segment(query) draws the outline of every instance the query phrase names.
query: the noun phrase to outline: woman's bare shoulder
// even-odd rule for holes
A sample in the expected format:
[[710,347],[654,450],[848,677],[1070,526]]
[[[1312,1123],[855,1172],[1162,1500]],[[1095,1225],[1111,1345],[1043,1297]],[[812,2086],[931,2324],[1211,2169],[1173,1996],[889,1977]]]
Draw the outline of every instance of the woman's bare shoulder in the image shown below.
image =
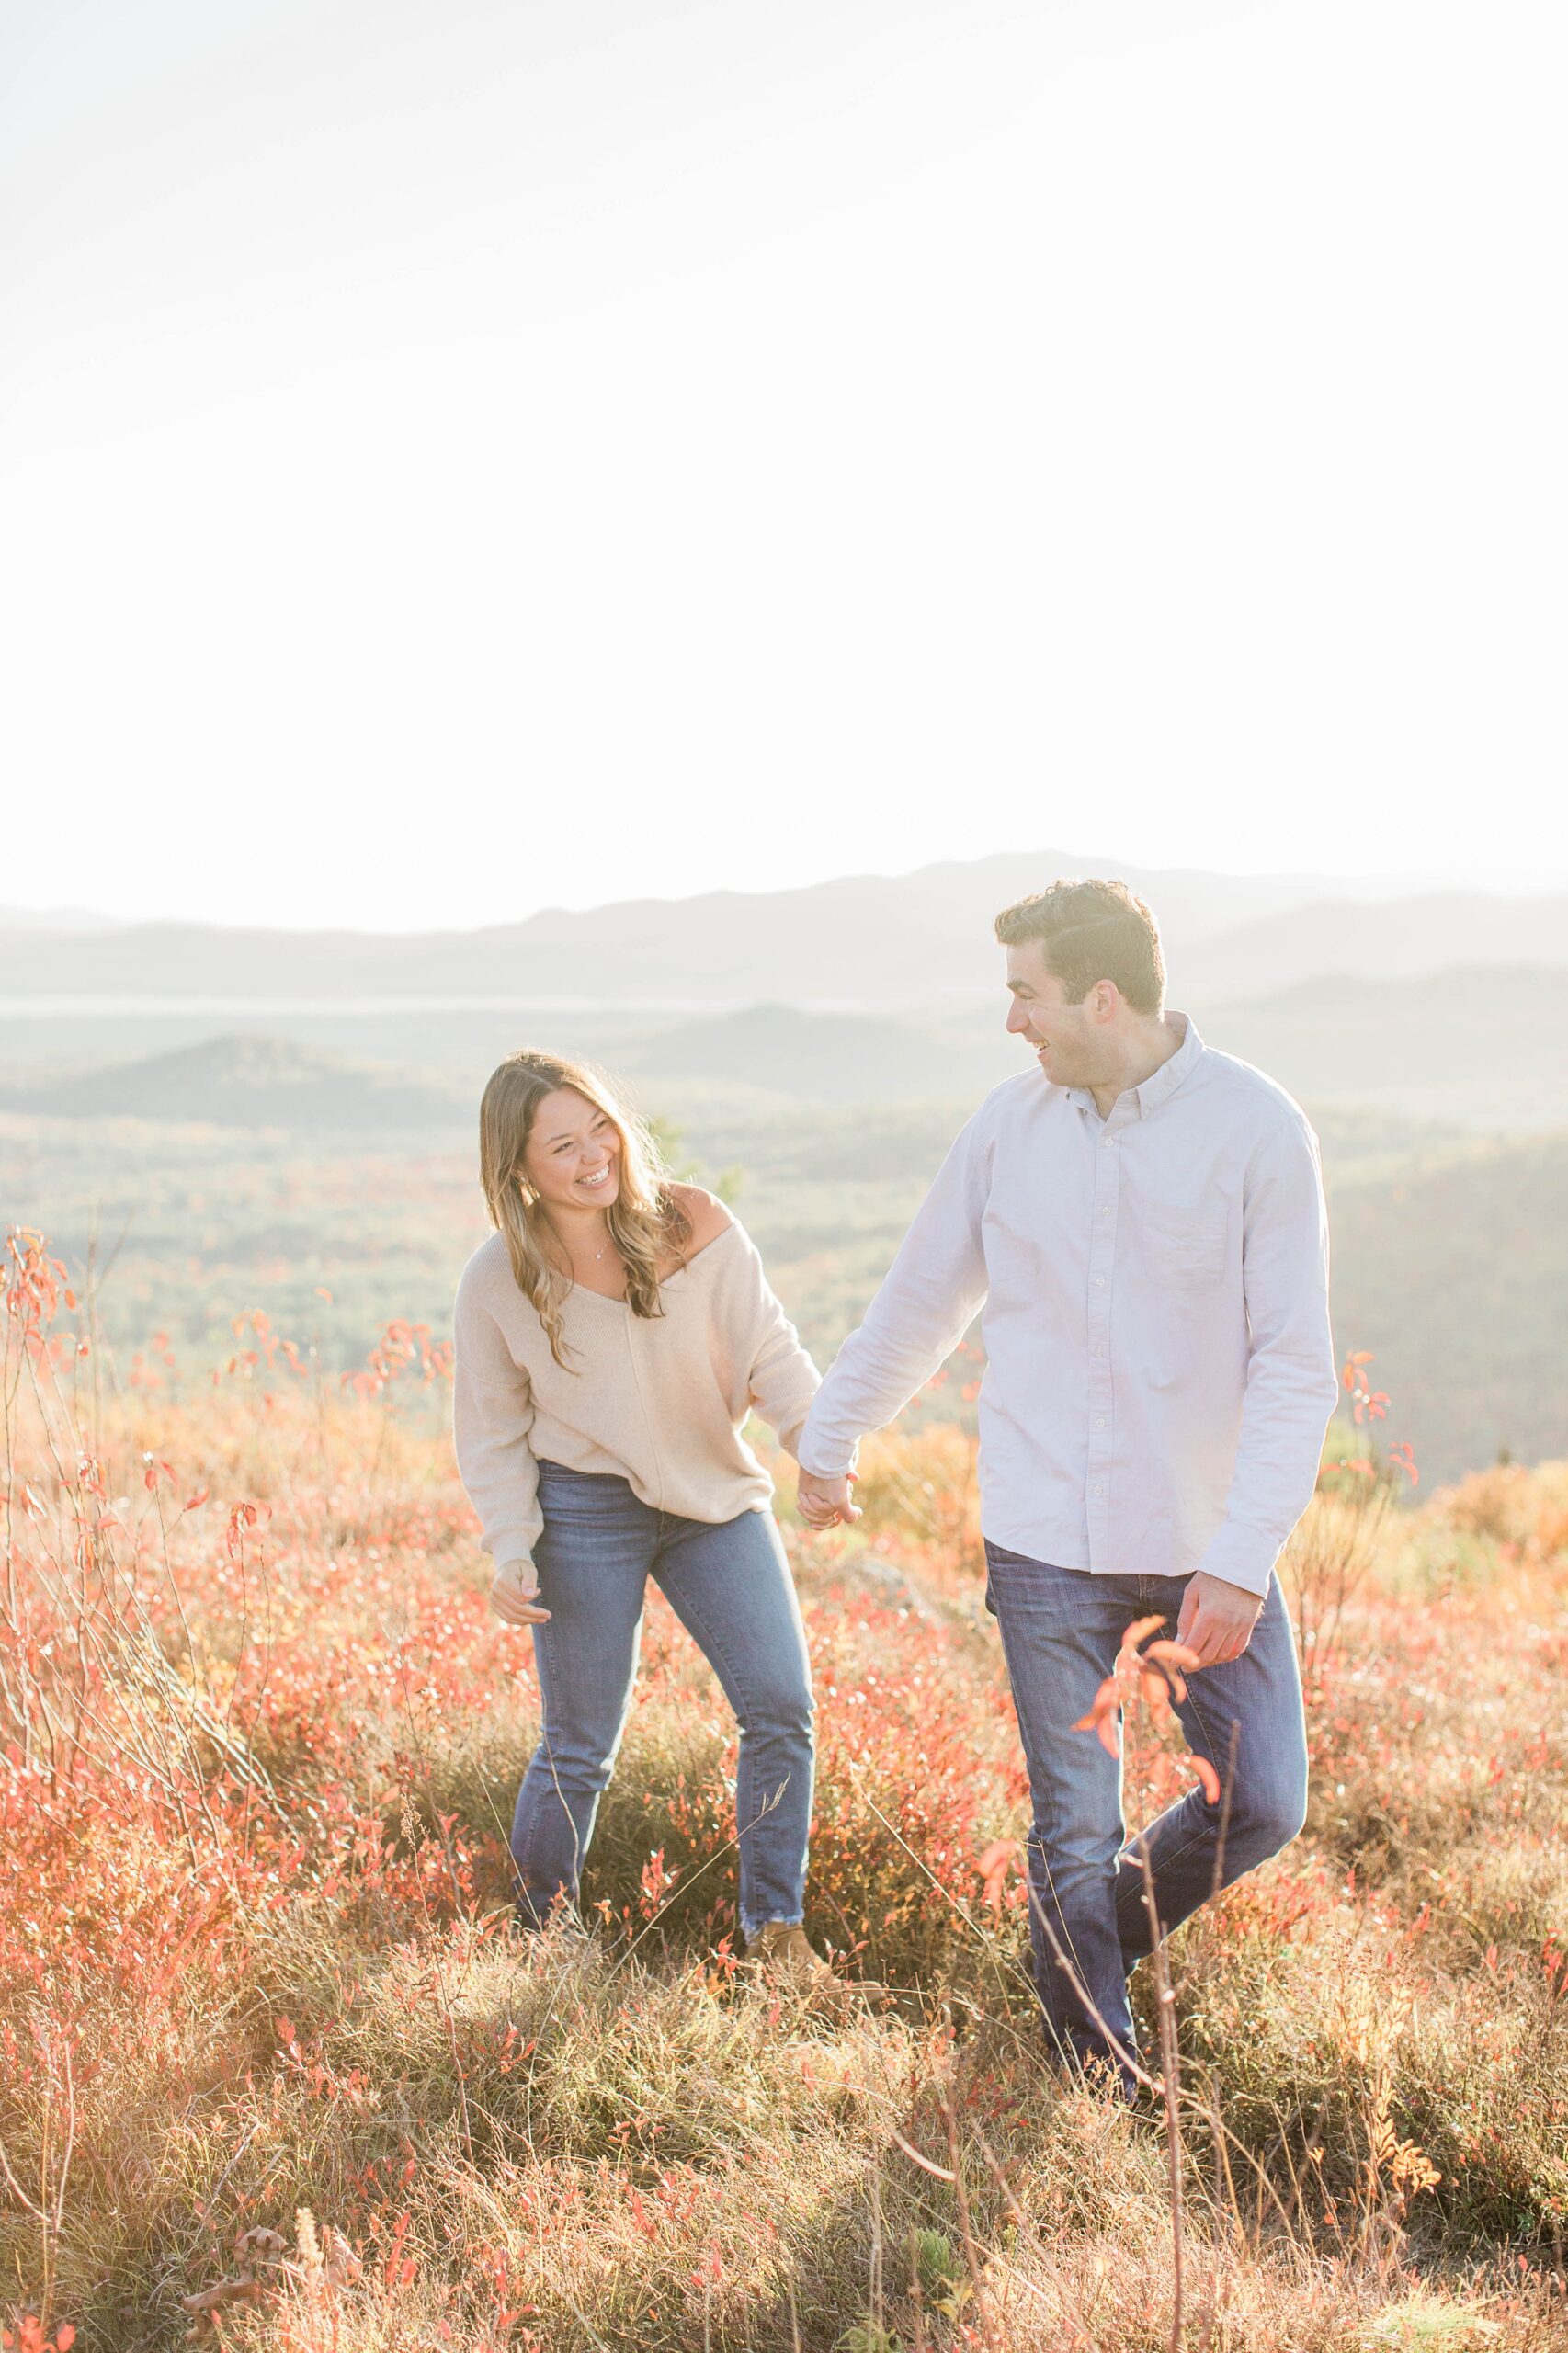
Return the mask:
[[676,1182],[670,1185],[670,1193],[688,1222],[691,1233],[685,1256],[694,1256],[721,1235],[735,1222],[725,1204],[702,1188],[689,1183]]

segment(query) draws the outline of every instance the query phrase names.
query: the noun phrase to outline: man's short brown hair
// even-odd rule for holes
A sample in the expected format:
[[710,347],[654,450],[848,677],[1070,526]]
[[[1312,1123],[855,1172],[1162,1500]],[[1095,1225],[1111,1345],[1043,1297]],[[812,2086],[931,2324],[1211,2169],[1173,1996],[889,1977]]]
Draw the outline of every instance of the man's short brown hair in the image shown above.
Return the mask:
[[1148,905],[1119,880],[1061,880],[1006,908],[995,919],[995,938],[1006,947],[1038,940],[1048,970],[1062,982],[1068,1002],[1078,1005],[1101,980],[1113,982],[1128,1004],[1142,1013],[1158,1017],[1164,1006],[1165,974],[1157,922]]

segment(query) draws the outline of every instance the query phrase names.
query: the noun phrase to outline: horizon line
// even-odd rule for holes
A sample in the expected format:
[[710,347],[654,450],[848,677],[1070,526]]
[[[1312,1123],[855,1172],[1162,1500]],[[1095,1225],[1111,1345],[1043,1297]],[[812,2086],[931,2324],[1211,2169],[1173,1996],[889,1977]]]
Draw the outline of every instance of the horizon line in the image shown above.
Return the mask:
[[1386,904],[1451,892],[1506,901],[1551,896],[1568,890],[1568,873],[1517,875],[1451,868],[1346,875],[1303,868],[1229,869],[1199,864],[1162,866],[1085,857],[1063,849],[993,851],[973,858],[941,858],[892,872],[863,870],[822,877],[812,882],[750,889],[725,884],[686,894],[648,894],[574,904],[556,900],[517,915],[460,926],[437,919],[419,925],[381,927],[354,922],[225,921],[176,913],[123,915],[103,909],[7,900],[0,904],[0,927],[28,928],[56,938],[160,928],[187,929],[218,936],[260,932],[302,938],[339,936],[386,942],[445,936],[461,940],[523,926],[543,916],[610,915],[634,907],[689,907],[722,899],[758,900],[793,897],[855,885],[905,882],[949,868],[976,869],[1004,860],[1035,856],[1082,874],[1094,871],[1174,881],[1198,878],[1240,885],[1288,882],[1320,886],[1331,899],[1354,898]]

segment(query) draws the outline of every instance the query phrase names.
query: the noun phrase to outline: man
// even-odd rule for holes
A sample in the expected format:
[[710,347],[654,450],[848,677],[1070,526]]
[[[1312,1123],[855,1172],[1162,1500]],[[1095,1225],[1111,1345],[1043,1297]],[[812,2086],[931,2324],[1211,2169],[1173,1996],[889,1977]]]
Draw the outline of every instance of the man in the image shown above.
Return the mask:
[[[1163,950],[1151,910],[1119,881],[1058,881],[997,917],[1012,1001],[1006,1026],[1032,1050],[1038,1065],[994,1090],[957,1139],[862,1324],[846,1343],[814,1403],[800,1441],[801,1514],[815,1527],[856,1518],[848,1478],[860,1434],[891,1420],[950,1352],[983,1303],[987,1366],[979,1400],[987,1604],[998,1619],[1032,1790],[1029,1870],[1035,1982],[1057,2052],[1069,2066],[1108,2065],[1128,2095],[1137,2083],[1128,1973],[1153,1945],[1145,1893],[1145,1852],[1162,1934],[1296,1836],[1305,1813],[1306,1755],[1300,1675],[1274,1563],[1312,1492],[1336,1384],[1328,1316],[1326,1226],[1315,1135],[1294,1101],[1251,1066],[1207,1049],[1188,1018],[1165,1010]],[[1119,1759],[1077,1724],[1090,1712],[1131,1621],[1156,1614],[1198,1660],[1176,1709],[1190,1746],[1223,1785],[1219,1803],[1195,1789],[1128,1842]]]

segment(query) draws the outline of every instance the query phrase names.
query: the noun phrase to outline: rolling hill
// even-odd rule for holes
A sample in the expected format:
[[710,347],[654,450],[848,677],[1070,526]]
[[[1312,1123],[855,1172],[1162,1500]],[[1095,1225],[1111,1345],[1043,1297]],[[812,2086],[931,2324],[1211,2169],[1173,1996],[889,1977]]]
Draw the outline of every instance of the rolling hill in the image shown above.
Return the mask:
[[472,1088],[432,1074],[361,1062],[309,1048],[289,1039],[245,1032],[214,1037],[190,1048],[69,1076],[0,1088],[0,1109],[72,1120],[131,1118],[161,1124],[198,1124],[350,1136],[359,1131],[472,1127],[474,1107]]
[[1568,1059],[1561,1043],[1568,1029],[1568,966],[1502,964],[1456,966],[1426,976],[1361,982],[1345,977],[1321,979],[1272,995],[1193,1007],[1207,1041],[1263,1068],[1298,1097],[1383,1106],[1407,1114],[1454,1120],[1472,1128],[1540,1129],[1568,1122]]
[[1502,1449],[1525,1461],[1568,1454],[1568,1133],[1505,1141],[1490,1139],[1381,1169],[1358,1182],[1330,1183],[1335,1331],[1341,1347],[1374,1349],[1377,1381],[1393,1399],[1392,1436],[1411,1438],[1428,1477],[1449,1478],[1493,1461]]
[[638,1079],[644,1096],[652,1084],[679,1086],[691,1080],[745,1085],[821,1104],[913,1102],[979,1096],[1025,1064],[1022,1051],[994,1020],[986,1028],[957,1029],[865,1016],[803,1011],[788,1006],[760,1006],[661,1031],[619,1053],[616,1064]]

